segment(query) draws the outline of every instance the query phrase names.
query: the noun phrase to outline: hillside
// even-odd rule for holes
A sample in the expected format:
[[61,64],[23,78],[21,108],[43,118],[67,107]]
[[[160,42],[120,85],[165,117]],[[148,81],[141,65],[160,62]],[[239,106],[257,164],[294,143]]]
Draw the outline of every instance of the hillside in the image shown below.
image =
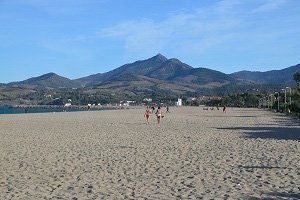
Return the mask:
[[226,74],[218,71],[205,68],[195,68],[180,74],[174,78],[174,81],[182,83],[187,83],[199,85],[203,87],[205,86],[210,87],[226,85],[227,84],[232,83],[236,84],[237,80]]
[[187,92],[196,92],[198,87],[192,86],[193,85],[175,84],[168,81],[156,79],[149,77],[141,75],[137,75],[129,73],[122,75],[112,81],[108,81],[104,82],[93,89],[101,90],[112,91],[119,94],[125,93],[124,94],[136,96],[141,95],[148,95],[160,93],[174,94],[180,94],[182,95]]
[[105,92],[111,91],[117,94],[125,94],[131,96],[159,94],[174,95],[183,95],[187,93],[197,93],[205,89],[225,86],[231,84],[235,85],[241,82],[231,77],[231,76],[221,72],[205,68],[194,68],[186,64],[175,58],[168,59],[159,53],[158,55],[145,60],[137,61],[133,63],[123,65],[113,70],[106,73],[93,75],[75,80],[88,87],[94,87],[93,91],[101,92],[98,90],[107,91]]
[[13,82],[8,84],[8,86],[20,87],[20,86],[24,87],[37,88],[35,87],[44,88],[76,88],[81,87],[81,84],[78,82],[58,75],[54,73],[49,73],[36,77],[30,78],[26,80],[18,82]]
[[10,87],[6,85],[0,85],[0,105],[5,104],[17,104],[21,101],[25,101],[27,100],[23,99],[19,97],[31,96],[35,94],[37,92],[34,90],[29,88],[19,87]]
[[100,85],[104,83],[110,82],[117,81],[120,76],[130,73],[160,80],[169,81],[173,83],[177,82],[176,84],[186,83],[197,84],[208,84],[208,82],[217,82],[223,84],[227,81],[235,81],[234,79],[224,73],[204,68],[196,69],[186,64],[175,58],[169,59],[160,54],[148,59],[134,62],[130,64],[126,64],[120,67],[106,73],[93,75],[81,78],[75,80],[86,86],[91,86]]
[[118,77],[128,73],[132,73],[136,75],[140,75],[158,79],[161,80],[172,80],[175,76],[180,74],[187,70],[194,69],[190,66],[176,59],[168,59],[162,55],[159,54],[151,58],[145,60],[137,61],[133,63],[123,65],[111,71],[101,74],[97,74],[81,78],[76,80],[85,86],[89,86],[98,85],[104,82],[111,81],[118,79]]
[[274,70],[263,72],[239,71],[241,72],[232,73],[231,75],[232,77],[240,80],[244,80],[251,81],[256,83],[265,84],[278,84],[295,85],[295,81],[293,79],[293,74],[300,70],[300,64],[299,64],[280,70]]

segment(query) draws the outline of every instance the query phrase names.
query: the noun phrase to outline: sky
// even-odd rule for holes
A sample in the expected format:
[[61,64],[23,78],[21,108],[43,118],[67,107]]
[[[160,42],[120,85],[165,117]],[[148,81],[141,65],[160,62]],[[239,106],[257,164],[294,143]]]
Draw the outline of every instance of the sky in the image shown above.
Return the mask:
[[150,0],[0,0],[0,83],[5,83],[24,80],[51,72],[72,79],[79,78],[93,74],[107,72],[128,63],[150,58],[160,53],[169,59],[176,58],[195,68],[203,67],[229,73],[245,70],[256,71],[266,71],[286,68],[300,63],[300,0]]

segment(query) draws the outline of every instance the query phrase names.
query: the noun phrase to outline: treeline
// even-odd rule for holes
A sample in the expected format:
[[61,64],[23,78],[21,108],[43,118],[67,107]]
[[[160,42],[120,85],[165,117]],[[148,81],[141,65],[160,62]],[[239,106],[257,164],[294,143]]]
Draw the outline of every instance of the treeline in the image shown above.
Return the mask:
[[259,99],[263,96],[260,94],[245,93],[241,94],[234,94],[226,96],[221,97],[218,99],[207,99],[197,98],[193,100],[189,101],[188,99],[184,99],[185,105],[197,106],[202,105],[213,107],[221,106],[236,107],[258,107],[259,103]]
[[[283,112],[287,112],[300,113],[300,72],[296,72],[293,76],[293,78],[297,84],[297,87],[293,88],[282,85],[233,85],[217,88],[212,89],[209,91],[201,91],[205,94],[218,95],[222,98],[215,100],[202,100],[197,99],[187,104],[197,106],[201,104],[204,104],[208,106],[221,106],[223,105],[235,107],[263,107]],[[250,88],[252,87],[254,89],[247,89],[247,87]]]
[[292,95],[291,97],[293,101],[292,102],[290,106],[290,110],[293,112],[295,112],[300,113],[300,72],[296,72],[293,76],[293,77],[297,84],[297,88],[293,90],[292,91]]

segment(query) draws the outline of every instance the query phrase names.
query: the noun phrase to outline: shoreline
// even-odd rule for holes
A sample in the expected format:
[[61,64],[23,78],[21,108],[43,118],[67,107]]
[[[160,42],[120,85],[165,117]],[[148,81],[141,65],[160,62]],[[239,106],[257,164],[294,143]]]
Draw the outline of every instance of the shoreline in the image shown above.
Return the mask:
[[78,105],[71,106],[67,106],[47,105],[16,105],[12,106],[0,106],[0,115],[7,114],[20,114],[41,113],[62,112],[75,112],[86,111],[107,110],[112,110],[129,109],[129,107],[121,106],[90,106],[92,107],[84,106],[76,106]]
[[[8,107],[15,108],[66,108],[64,109],[71,108],[88,108],[88,105],[72,105],[68,106],[60,105],[12,105]],[[124,109],[127,107],[125,106],[108,106],[97,105],[93,106],[90,106],[90,108],[115,108]]]

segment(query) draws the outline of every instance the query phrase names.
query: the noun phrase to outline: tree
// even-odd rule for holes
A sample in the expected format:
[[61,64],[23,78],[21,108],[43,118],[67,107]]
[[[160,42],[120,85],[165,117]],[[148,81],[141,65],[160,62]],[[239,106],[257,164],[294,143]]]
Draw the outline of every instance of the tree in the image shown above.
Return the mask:
[[298,112],[299,114],[300,110],[300,72],[296,72],[293,76],[294,79],[297,83],[298,89],[296,89],[294,95],[293,94],[293,99],[294,99],[292,104],[291,104],[290,108],[292,112]]
[[296,72],[293,76],[294,80],[297,82],[298,88],[300,84],[300,72]]

